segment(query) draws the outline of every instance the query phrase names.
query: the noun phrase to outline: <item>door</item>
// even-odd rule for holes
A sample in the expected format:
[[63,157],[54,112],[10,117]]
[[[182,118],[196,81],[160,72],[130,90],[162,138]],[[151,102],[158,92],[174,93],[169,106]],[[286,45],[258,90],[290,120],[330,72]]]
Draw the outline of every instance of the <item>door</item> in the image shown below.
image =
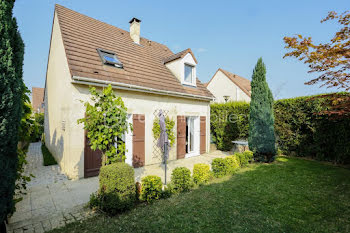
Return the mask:
[[99,150],[93,151],[90,146],[89,140],[85,131],[85,137],[84,156],[84,176],[85,178],[89,177],[98,176],[102,161],[102,152]]
[[144,166],[145,164],[145,116],[141,114],[134,114],[133,117],[133,140],[132,144],[133,152],[133,165],[135,168]]
[[184,116],[177,116],[177,159],[180,159],[185,158],[186,152],[186,117]]
[[206,153],[206,118],[205,116],[201,116],[200,119],[200,154]]

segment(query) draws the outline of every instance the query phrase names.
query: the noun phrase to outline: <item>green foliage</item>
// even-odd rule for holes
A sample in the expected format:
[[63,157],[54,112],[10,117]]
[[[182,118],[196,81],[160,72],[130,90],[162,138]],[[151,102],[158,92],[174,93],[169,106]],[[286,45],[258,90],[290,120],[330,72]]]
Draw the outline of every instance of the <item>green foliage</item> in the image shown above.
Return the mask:
[[[166,131],[168,135],[168,139],[171,147],[174,145],[175,141],[175,136],[174,131],[175,121],[171,119],[167,116],[166,118],[165,116]],[[160,131],[159,118],[157,117],[154,119],[153,126],[152,130],[154,138],[158,139],[160,136]]]
[[240,167],[240,162],[239,157],[238,159],[236,155],[232,155],[224,158],[215,158],[212,162],[211,166],[215,177],[219,178],[227,175],[231,175],[235,173]]
[[249,130],[249,134],[248,141],[250,150],[254,151],[254,156],[259,160],[269,162],[273,161],[274,157],[276,153],[275,140],[274,126],[273,97],[271,92],[266,81],[266,67],[261,58],[260,57],[254,69],[252,77],[251,88],[252,92],[251,97],[250,107]]
[[22,78],[23,68],[24,44],[18,30],[16,19],[12,15],[12,11],[15,1],[0,1],[0,88],[0,172],[0,224],[3,223],[7,215],[14,211],[14,204],[13,197],[15,189],[15,183],[17,176],[18,158],[17,153],[18,135],[18,131],[21,119],[22,109],[22,103],[21,99],[24,85]]
[[172,192],[175,193],[187,192],[188,191],[193,187],[193,182],[191,178],[191,172],[188,168],[184,167],[177,167],[172,171],[171,178],[171,184]]
[[147,201],[149,203],[153,202],[153,201],[161,198],[162,194],[162,187],[163,185],[160,177],[152,175],[150,175],[143,178],[142,179],[141,200]]
[[35,140],[34,140],[35,142],[40,141],[44,132],[44,113],[35,113],[34,115],[34,119],[36,123],[38,128],[37,130],[37,134]]
[[252,152],[248,153],[243,152],[241,153],[235,153],[234,156],[236,157],[240,167],[245,167],[249,164],[249,160],[253,158],[250,157],[254,155],[253,154]]
[[[350,130],[350,118],[333,119],[325,115],[319,115],[318,113],[328,109],[327,99],[319,96],[307,96],[276,101],[274,106],[275,116],[275,127],[278,145],[282,153],[286,155],[303,156],[310,156],[320,160],[323,160],[346,164],[350,163]],[[346,96],[350,96],[350,93],[342,93]]]
[[227,103],[217,103],[211,104],[211,113],[210,122],[211,131],[213,139],[219,150],[228,151],[232,148],[233,144],[232,143],[233,140],[241,138],[248,138],[249,121],[248,123],[249,109],[249,103],[245,102],[229,102]]
[[224,176],[228,174],[229,171],[228,170],[227,161],[223,158],[216,158],[212,161],[211,166],[212,170],[215,177],[219,178]]
[[57,163],[55,159],[44,143],[42,143],[41,148],[43,156],[43,160],[44,166],[56,165]]
[[207,164],[195,164],[193,170],[193,179],[194,183],[199,184],[203,184],[208,183],[212,176],[212,174],[210,170],[210,166]]
[[134,169],[129,165],[125,163],[120,162],[109,165],[103,166],[100,168],[99,180],[100,209],[110,214],[114,215],[122,211],[128,210],[134,205],[136,197],[136,192],[134,178]]
[[[125,161],[125,144],[121,139],[123,134],[132,128],[127,122],[127,110],[121,97],[117,97],[114,93],[111,84],[108,87],[103,89],[102,93],[99,93],[94,87],[90,87],[90,92],[92,96],[90,102],[88,101],[84,103],[86,110],[86,116],[83,118],[78,120],[78,123],[84,123],[84,129],[88,131],[87,136],[89,139],[92,150],[101,150],[103,154],[102,165]],[[115,144],[118,140],[117,148],[115,148]]]
[[231,174],[231,175],[235,173],[241,166],[239,160],[236,155],[233,155],[225,157],[225,159],[227,170],[227,174]]

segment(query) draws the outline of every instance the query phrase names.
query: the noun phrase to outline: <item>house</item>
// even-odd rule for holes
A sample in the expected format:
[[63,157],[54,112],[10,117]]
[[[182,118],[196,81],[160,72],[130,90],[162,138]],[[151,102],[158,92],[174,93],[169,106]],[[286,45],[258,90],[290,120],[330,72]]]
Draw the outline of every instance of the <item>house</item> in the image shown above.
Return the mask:
[[209,82],[205,84],[207,88],[215,97],[214,103],[215,102],[223,103],[229,101],[243,101],[250,102],[251,96],[251,85],[249,80],[227,71],[219,68]]
[[175,121],[176,141],[170,151],[169,160],[183,159],[205,153],[209,151],[210,119],[210,103],[213,99],[212,95],[196,77],[196,69],[199,64],[190,48],[175,54],[167,46],[145,38],[140,35],[141,20],[134,18],[130,21],[130,31],[124,30],[73,11],[62,6],[56,4],[54,15],[45,88],[45,141],[46,145],[58,162],[63,172],[71,178],[77,178],[94,176],[98,174],[101,163],[100,152],[91,150],[82,124],[77,124],[77,120],[84,117],[85,111],[82,101],[90,100],[89,85],[100,89],[111,84],[116,94],[121,96],[128,110],[128,120],[133,126],[133,132],[127,132],[125,136],[126,156],[126,162],[136,167],[160,163],[162,159],[152,132],[153,122],[159,110],[163,110],[165,114]]
[[43,113],[44,111],[44,88],[34,87],[32,87],[32,104],[33,112],[36,113]]

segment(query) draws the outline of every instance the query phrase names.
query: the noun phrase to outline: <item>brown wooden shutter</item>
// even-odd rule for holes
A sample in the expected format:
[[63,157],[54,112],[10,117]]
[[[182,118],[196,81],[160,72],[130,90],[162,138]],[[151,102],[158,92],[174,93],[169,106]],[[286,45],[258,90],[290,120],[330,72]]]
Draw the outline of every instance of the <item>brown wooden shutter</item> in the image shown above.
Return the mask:
[[94,151],[91,149],[89,140],[87,136],[87,131],[85,131],[85,137],[84,156],[84,176],[85,178],[90,177],[97,176],[99,173],[102,161],[102,152],[99,150]]
[[145,164],[145,116],[140,114],[134,114],[133,117],[133,165],[135,168],[144,166]]
[[200,154],[206,153],[206,118],[205,116],[201,116],[200,119]]
[[185,116],[177,116],[177,159],[180,159],[185,158],[186,150],[186,120]]

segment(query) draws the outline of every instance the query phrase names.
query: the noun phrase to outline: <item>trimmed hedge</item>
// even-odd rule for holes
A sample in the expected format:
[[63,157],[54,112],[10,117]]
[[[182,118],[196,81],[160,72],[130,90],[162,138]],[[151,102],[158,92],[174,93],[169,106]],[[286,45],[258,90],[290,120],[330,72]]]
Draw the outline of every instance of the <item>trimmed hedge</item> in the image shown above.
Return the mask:
[[187,192],[188,191],[193,187],[193,182],[191,178],[191,172],[188,168],[184,167],[178,167],[174,169],[171,176],[171,184],[170,184],[172,192],[175,193]]
[[211,165],[214,176],[218,178],[231,174],[234,174],[236,171],[240,166],[240,164],[236,154],[234,155],[228,156],[224,158],[216,158],[213,160]]
[[[328,117],[316,114],[323,110],[327,109],[328,101],[323,98],[315,96],[307,96],[305,97],[300,97],[275,101],[274,106],[276,140],[279,151],[286,155],[299,156],[304,157],[306,156],[315,158],[319,160],[331,161],[337,163],[350,164],[350,117],[335,120]],[[232,140],[240,138],[247,138],[249,125],[248,119],[249,113],[249,104],[240,102],[231,102],[220,104],[211,104],[211,130],[214,142],[219,150],[227,151],[232,148]],[[339,93],[346,96],[350,96],[350,93]],[[232,119],[238,118],[237,122]],[[235,117],[238,113],[239,117]]]
[[[329,116],[314,114],[327,109],[328,101],[324,98],[318,98],[314,96],[307,96],[290,99],[279,100],[275,102],[275,131],[278,136],[277,140],[279,147],[284,154],[298,156],[310,156],[320,160],[331,161],[337,163],[350,163],[350,118],[332,119]],[[342,94],[350,96],[349,92]]]
[[151,175],[144,177],[141,182],[142,182],[141,195],[141,200],[147,201],[149,203],[153,202],[153,201],[161,198],[162,194],[162,187],[163,185],[160,177],[154,175]]
[[101,201],[101,205],[100,206],[102,210],[112,215],[114,215],[122,211],[130,209],[134,204],[136,200],[136,191],[134,177],[134,169],[129,165],[125,163],[118,162],[113,164],[102,166],[100,170],[99,179],[99,193]]
[[199,184],[203,184],[208,183],[211,178],[211,174],[210,167],[208,164],[195,164],[193,170],[193,179],[194,183]]
[[231,149],[233,145],[232,142],[233,140],[241,138],[247,138],[248,136],[249,124],[248,120],[249,116],[249,103],[245,102],[228,102],[223,104],[217,103],[211,104],[211,122],[210,126],[213,140],[219,150],[227,151]]

